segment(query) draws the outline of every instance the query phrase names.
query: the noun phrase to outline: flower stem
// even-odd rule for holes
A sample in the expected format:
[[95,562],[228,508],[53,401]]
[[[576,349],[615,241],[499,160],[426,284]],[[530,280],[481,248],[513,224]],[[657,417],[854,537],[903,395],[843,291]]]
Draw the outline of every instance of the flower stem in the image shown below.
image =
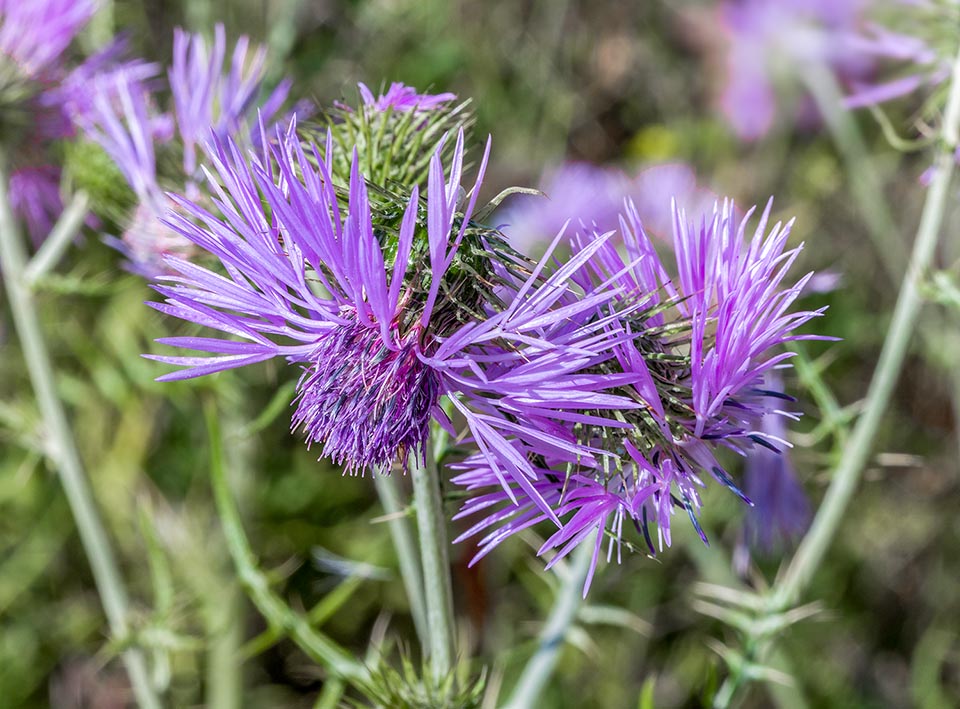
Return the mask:
[[451,582],[446,525],[447,521],[443,508],[438,470],[431,447],[424,451],[411,453],[410,462],[419,532],[420,550],[423,571],[428,643],[426,650],[434,680],[439,683],[449,675],[453,667],[454,641],[454,621]]
[[591,535],[588,539],[583,541],[575,551],[570,568],[541,634],[537,650],[528,662],[504,709],[525,709],[540,706],[540,696],[555,667],[568,630],[574,621],[583,599],[582,591],[595,548],[595,537]]
[[914,246],[885,341],[866,397],[864,412],[857,422],[840,458],[840,462],[823,502],[808,532],[773,595],[773,607],[780,610],[796,602],[812,577],[835,535],[871,451],[873,443],[901,369],[922,302],[918,281],[930,265],[944,217],[948,191],[955,164],[954,151],[957,147],[960,128],[960,50],[954,61],[950,89],[942,131],[942,141],[935,157],[934,173],[924,205]]
[[[41,413],[47,438],[47,451],[56,468],[85,552],[90,564],[94,579],[111,632],[115,640],[124,643],[129,639],[128,611],[129,603],[117,562],[97,510],[62,404],[56,391],[53,368],[40,325],[32,293],[24,279],[27,257],[6,192],[8,180],[5,168],[0,165],[0,267],[29,375]],[[122,655],[138,704],[144,709],[153,709],[161,705],[149,681],[144,656],[138,648],[128,648]]]
[[424,598],[423,579],[412,530],[400,498],[400,492],[396,477],[373,470],[372,473],[378,495],[385,513],[388,517],[387,522],[395,549],[415,628],[422,646],[428,639]]
[[26,284],[31,287],[41,278],[54,268],[81,228],[86,217],[89,205],[89,198],[85,192],[79,191],[74,194],[70,203],[64,210],[48,236],[38,251],[26,266],[23,277]]
[[250,599],[271,626],[282,630],[313,660],[327,669],[336,677],[348,680],[365,680],[368,674],[364,666],[333,641],[314,629],[304,617],[294,611],[270,589],[268,580],[258,568],[241,522],[239,512],[227,482],[217,415],[214,405],[208,404],[204,409],[209,436],[211,453],[210,474],[215,503],[223,529],[227,546],[241,584]]

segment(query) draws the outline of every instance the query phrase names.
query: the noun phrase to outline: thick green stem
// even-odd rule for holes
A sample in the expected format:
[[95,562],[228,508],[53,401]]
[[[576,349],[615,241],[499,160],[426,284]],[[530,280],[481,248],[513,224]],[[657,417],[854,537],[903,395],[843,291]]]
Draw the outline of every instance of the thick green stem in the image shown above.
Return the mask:
[[[42,333],[32,294],[24,279],[27,262],[25,250],[6,192],[8,181],[6,170],[0,167],[0,267],[31,382],[36,395],[44,424],[48,455],[55,465],[85,552],[89,561],[111,633],[117,641],[126,642],[129,638],[128,612],[129,602],[113,551],[96,508],[68,422],[63,406],[56,391],[53,368]],[[149,681],[144,657],[138,648],[130,648],[123,653],[123,659],[138,702],[142,708],[160,707],[160,703]]]
[[385,513],[388,517],[387,522],[395,549],[416,632],[422,646],[426,645],[428,639],[422,574],[413,533],[410,523],[404,512],[405,508],[401,501],[399,486],[394,475],[382,474],[376,469],[371,471],[380,501]]
[[915,327],[922,300],[919,288],[919,280],[930,264],[943,221],[949,187],[955,164],[954,151],[957,145],[960,126],[960,51],[954,61],[952,80],[943,126],[943,140],[935,158],[934,173],[924,206],[913,251],[894,311],[891,323],[865,401],[864,413],[859,419],[842,453],[839,465],[821,506],[808,532],[773,595],[773,608],[782,609],[796,602],[812,577],[835,535],[871,452],[875,437],[896,383]]
[[228,484],[223,462],[222,443],[215,407],[209,404],[205,410],[211,450],[210,476],[216,507],[223,529],[227,546],[241,584],[256,607],[272,627],[282,629],[310,658],[330,671],[334,676],[348,680],[364,680],[369,675],[364,667],[333,641],[314,629],[304,617],[294,611],[270,589],[268,580],[259,570],[242,525],[239,513]]
[[424,594],[428,642],[426,650],[429,657],[432,675],[437,682],[443,681],[453,669],[454,645],[454,620],[450,568],[448,555],[447,520],[444,513],[438,471],[432,448],[425,451],[411,453],[410,464],[419,532],[420,550],[424,579]]
[[590,566],[596,543],[595,536],[591,535],[575,550],[569,574],[565,580],[540,636],[538,648],[525,667],[514,689],[505,709],[526,709],[540,706],[540,696],[544,687],[551,677],[568,631],[575,619],[583,598],[582,590]]

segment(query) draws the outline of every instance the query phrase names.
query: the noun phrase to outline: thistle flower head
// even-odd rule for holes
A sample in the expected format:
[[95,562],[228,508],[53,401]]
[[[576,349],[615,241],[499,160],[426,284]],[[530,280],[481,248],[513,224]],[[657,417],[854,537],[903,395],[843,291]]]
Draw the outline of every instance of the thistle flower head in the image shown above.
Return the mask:
[[[801,247],[786,249],[791,224],[769,227],[769,203],[751,237],[746,236],[752,209],[741,221],[727,201],[696,222],[687,222],[683,210],[674,209],[674,267],[667,270],[644,231],[633,204],[628,204],[620,224],[623,253],[607,242],[597,246],[595,231],[582,230],[573,237],[574,253],[595,249],[575,278],[587,294],[615,283],[620,294],[614,301],[621,329],[630,336],[615,347],[615,356],[595,366],[598,376],[627,378],[610,391],[638,404],[631,409],[601,413],[570,427],[570,433],[583,446],[603,453],[587,463],[540,455],[537,494],[552,504],[562,526],[539,551],[557,550],[553,563],[596,532],[595,564],[604,535],[609,537],[608,558],[623,542],[624,524],[636,527],[651,554],[671,543],[671,517],[681,509],[706,543],[697,519],[701,503],[698,491],[710,475],[746,502],[750,501],[716,459],[720,446],[742,453],[757,445],[776,449],[781,440],[757,427],[763,417],[780,415],[776,402],[784,395],[763,388],[763,376],[791,356],[780,347],[794,339],[820,339],[796,331],[821,312],[791,309],[809,275],[787,288],[785,278]],[[492,529],[481,542],[480,556],[511,534],[546,517],[541,506],[517,494],[519,505],[510,505],[502,487],[466,501],[460,516],[487,515],[461,538]],[[483,460],[467,460],[456,482],[475,492],[494,485]]]

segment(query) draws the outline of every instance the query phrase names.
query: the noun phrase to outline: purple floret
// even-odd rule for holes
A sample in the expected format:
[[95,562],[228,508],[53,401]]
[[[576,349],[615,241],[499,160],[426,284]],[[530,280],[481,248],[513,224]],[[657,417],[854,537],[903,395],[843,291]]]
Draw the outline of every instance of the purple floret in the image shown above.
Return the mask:
[[360,82],[359,87],[362,102],[364,107],[383,112],[389,110],[397,112],[408,111],[429,111],[440,107],[456,99],[456,95],[448,92],[439,94],[421,94],[414,88],[399,82],[393,82],[386,93],[376,97],[366,84]]

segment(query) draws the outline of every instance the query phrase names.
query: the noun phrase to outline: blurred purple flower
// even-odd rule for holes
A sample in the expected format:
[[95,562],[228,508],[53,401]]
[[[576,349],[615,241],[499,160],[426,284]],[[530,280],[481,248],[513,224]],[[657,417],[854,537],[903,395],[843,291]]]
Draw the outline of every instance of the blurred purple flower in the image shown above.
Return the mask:
[[[608,557],[621,545],[624,521],[638,528],[651,553],[671,543],[671,518],[676,508],[684,510],[703,541],[707,541],[697,521],[703,474],[711,475],[745,501],[751,502],[714,457],[718,445],[742,453],[757,445],[776,448],[781,440],[756,424],[766,417],[780,415],[774,405],[780,395],[763,388],[763,376],[793,355],[781,347],[794,339],[826,339],[796,331],[823,311],[790,311],[812,273],[788,288],[782,284],[801,247],[786,249],[791,223],[767,228],[771,205],[767,205],[752,236],[745,231],[753,210],[739,221],[731,202],[725,202],[709,215],[688,223],[683,210],[674,208],[674,247],[677,277],[669,276],[630,203],[620,221],[623,253],[607,241],[597,246],[596,231],[582,230],[574,236],[574,255],[593,247],[594,252],[575,278],[589,297],[597,288],[617,287],[621,327],[632,336],[616,347],[616,356],[599,371],[632,379],[626,394],[642,408],[617,414],[614,421],[591,428],[581,423],[579,437],[620,460],[616,465],[596,457],[591,465],[541,455],[536,492],[554,505],[563,525],[540,549],[541,554],[553,548],[557,552],[551,564],[598,531],[593,563],[597,561],[603,535],[609,536]],[[541,506],[523,498],[526,491],[483,490],[495,485],[484,460],[476,458],[465,461],[455,482],[473,492],[458,516],[485,515],[460,540],[485,531],[476,560],[514,532],[547,518]],[[658,541],[655,546],[648,523],[656,524]],[[520,442],[517,451],[532,453]]]
[[60,167],[55,165],[21,167],[12,171],[9,178],[9,197],[12,210],[25,224],[29,235],[35,246],[39,246],[52,229],[53,225],[63,208],[60,192]]
[[922,88],[933,90],[950,76],[953,55],[953,34],[948,52],[940,52],[932,43],[942,26],[954,27],[959,18],[957,3],[933,3],[922,1],[895,0],[879,4],[889,9],[897,8],[901,11],[889,19],[896,24],[896,31],[874,22],[867,24],[862,32],[850,40],[852,49],[873,60],[896,64],[902,68],[901,75],[890,80],[853,82],[852,91],[844,103],[850,108],[877,105],[912,93]]
[[[202,179],[196,157],[197,144],[215,134],[220,140],[230,137],[247,147],[258,141],[257,116],[268,126],[287,97],[290,81],[283,81],[259,104],[265,73],[265,48],[256,46],[251,55],[249,38],[239,37],[227,66],[225,29],[217,24],[212,48],[202,37],[175,30],[172,65],[168,73],[172,107],[169,113],[158,108],[159,96],[164,87],[158,65],[135,60],[121,61],[122,49],[114,45],[74,72],[69,85],[85,89],[85,95],[69,102],[74,122],[113,159],[140,203],[121,239],[107,240],[127,257],[129,269],[150,279],[166,271],[164,259],[169,255],[185,257],[193,251],[192,244],[160,222],[164,213],[174,206],[164,191],[169,188],[181,191],[193,200],[201,198],[197,182]],[[176,139],[182,144],[182,171],[175,175],[158,175],[155,146]]]
[[90,19],[96,8],[94,0],[0,0],[0,68],[16,96],[13,106],[5,106],[12,116],[11,123],[18,128],[4,136],[11,144],[9,157],[12,162],[8,188],[13,212],[23,221],[32,240],[37,246],[45,238],[62,210],[60,191],[60,168],[48,151],[52,142],[71,135],[72,127],[62,108],[61,84],[65,71],[61,61],[64,53],[81,27]]
[[569,221],[574,229],[582,225],[602,233],[617,230],[625,199],[631,198],[648,231],[661,236],[669,235],[672,225],[670,200],[675,197],[689,205],[691,212],[701,209],[708,210],[716,197],[698,186],[694,172],[684,164],[664,164],[643,169],[633,178],[614,168],[599,167],[586,163],[567,163],[545,174],[539,188],[547,195],[517,195],[497,214],[512,245],[521,252],[542,251]]
[[[845,81],[861,76],[870,66],[869,60],[851,46],[848,38],[857,31],[863,0],[725,0],[719,5],[720,24],[726,36],[725,76],[720,97],[721,111],[739,138],[746,141],[758,140],[769,132],[776,119],[779,89],[782,78],[795,77],[799,68],[812,65],[826,66]],[[801,107],[801,115],[812,112],[809,104]]]
[[[791,544],[804,533],[809,525],[811,514],[810,504],[795,474],[789,458],[789,445],[786,441],[786,415],[769,415],[761,420],[761,429],[770,441],[779,441],[778,450],[762,447],[756,447],[748,453],[744,476],[745,491],[755,505],[747,510],[744,522],[744,535],[748,545],[764,553],[771,553],[778,544],[786,545]],[[774,372],[767,374],[767,386],[770,391],[783,392],[783,386],[778,375]]]
[[399,82],[393,82],[386,93],[376,97],[367,86],[362,82],[358,84],[362,102],[365,107],[381,112],[389,110],[398,111],[426,111],[433,110],[456,99],[456,95],[452,93],[430,94],[421,94],[414,88]]
[[179,28],[175,30],[172,65],[168,73],[179,135],[184,145],[184,171],[191,179],[196,174],[196,145],[207,139],[211,129],[220,140],[245,133],[249,134],[256,125],[257,111],[264,125],[269,125],[287,98],[291,82],[283,79],[267,97],[261,98],[265,75],[266,47],[257,45],[249,57],[250,39],[242,35],[237,41],[227,67],[226,61],[226,34],[223,24],[216,24],[213,45],[209,47],[202,35],[187,33]]
[[[423,455],[431,419],[450,429],[452,425],[437,403],[445,395],[466,421],[472,438],[503,489],[514,485],[555,520],[555,514],[533,486],[537,471],[508,441],[507,435],[542,452],[593,459],[566,431],[537,426],[537,422],[561,407],[568,422],[591,421],[595,416],[577,414],[577,410],[631,409],[637,404],[599,391],[631,379],[577,373],[612,357],[611,346],[624,334],[605,319],[570,327],[616,295],[612,290],[575,299],[571,277],[604,241],[548,275],[543,260],[515,290],[509,306],[498,311],[477,300],[479,279],[461,267],[460,246],[468,239],[491,238],[487,228],[470,237],[470,219],[488,158],[484,155],[470,201],[459,211],[464,133],[459,134],[447,179],[441,163],[442,144],[431,159],[425,206],[415,186],[395,231],[395,243],[382,244],[374,227],[375,210],[354,152],[348,193],[337,192],[317,145],[307,157],[293,124],[260,158],[246,158],[235,143],[215,141],[208,152],[221,218],[183,197],[168,222],[180,234],[219,259],[227,275],[220,275],[181,259],[166,260],[176,274],[156,289],[167,301],[152,305],[163,313],[240,338],[174,337],[157,342],[213,354],[209,357],[148,355],[153,359],[183,368],[159,380],[187,379],[281,356],[302,366],[293,424],[304,431],[309,443],[322,443],[324,455],[352,470],[387,466],[410,451]],[[326,155],[333,138],[328,132]]]
[[95,0],[0,0],[0,58],[7,57],[13,60],[25,77],[35,79],[52,69],[58,69],[56,63],[81,28],[92,16],[96,8]]

